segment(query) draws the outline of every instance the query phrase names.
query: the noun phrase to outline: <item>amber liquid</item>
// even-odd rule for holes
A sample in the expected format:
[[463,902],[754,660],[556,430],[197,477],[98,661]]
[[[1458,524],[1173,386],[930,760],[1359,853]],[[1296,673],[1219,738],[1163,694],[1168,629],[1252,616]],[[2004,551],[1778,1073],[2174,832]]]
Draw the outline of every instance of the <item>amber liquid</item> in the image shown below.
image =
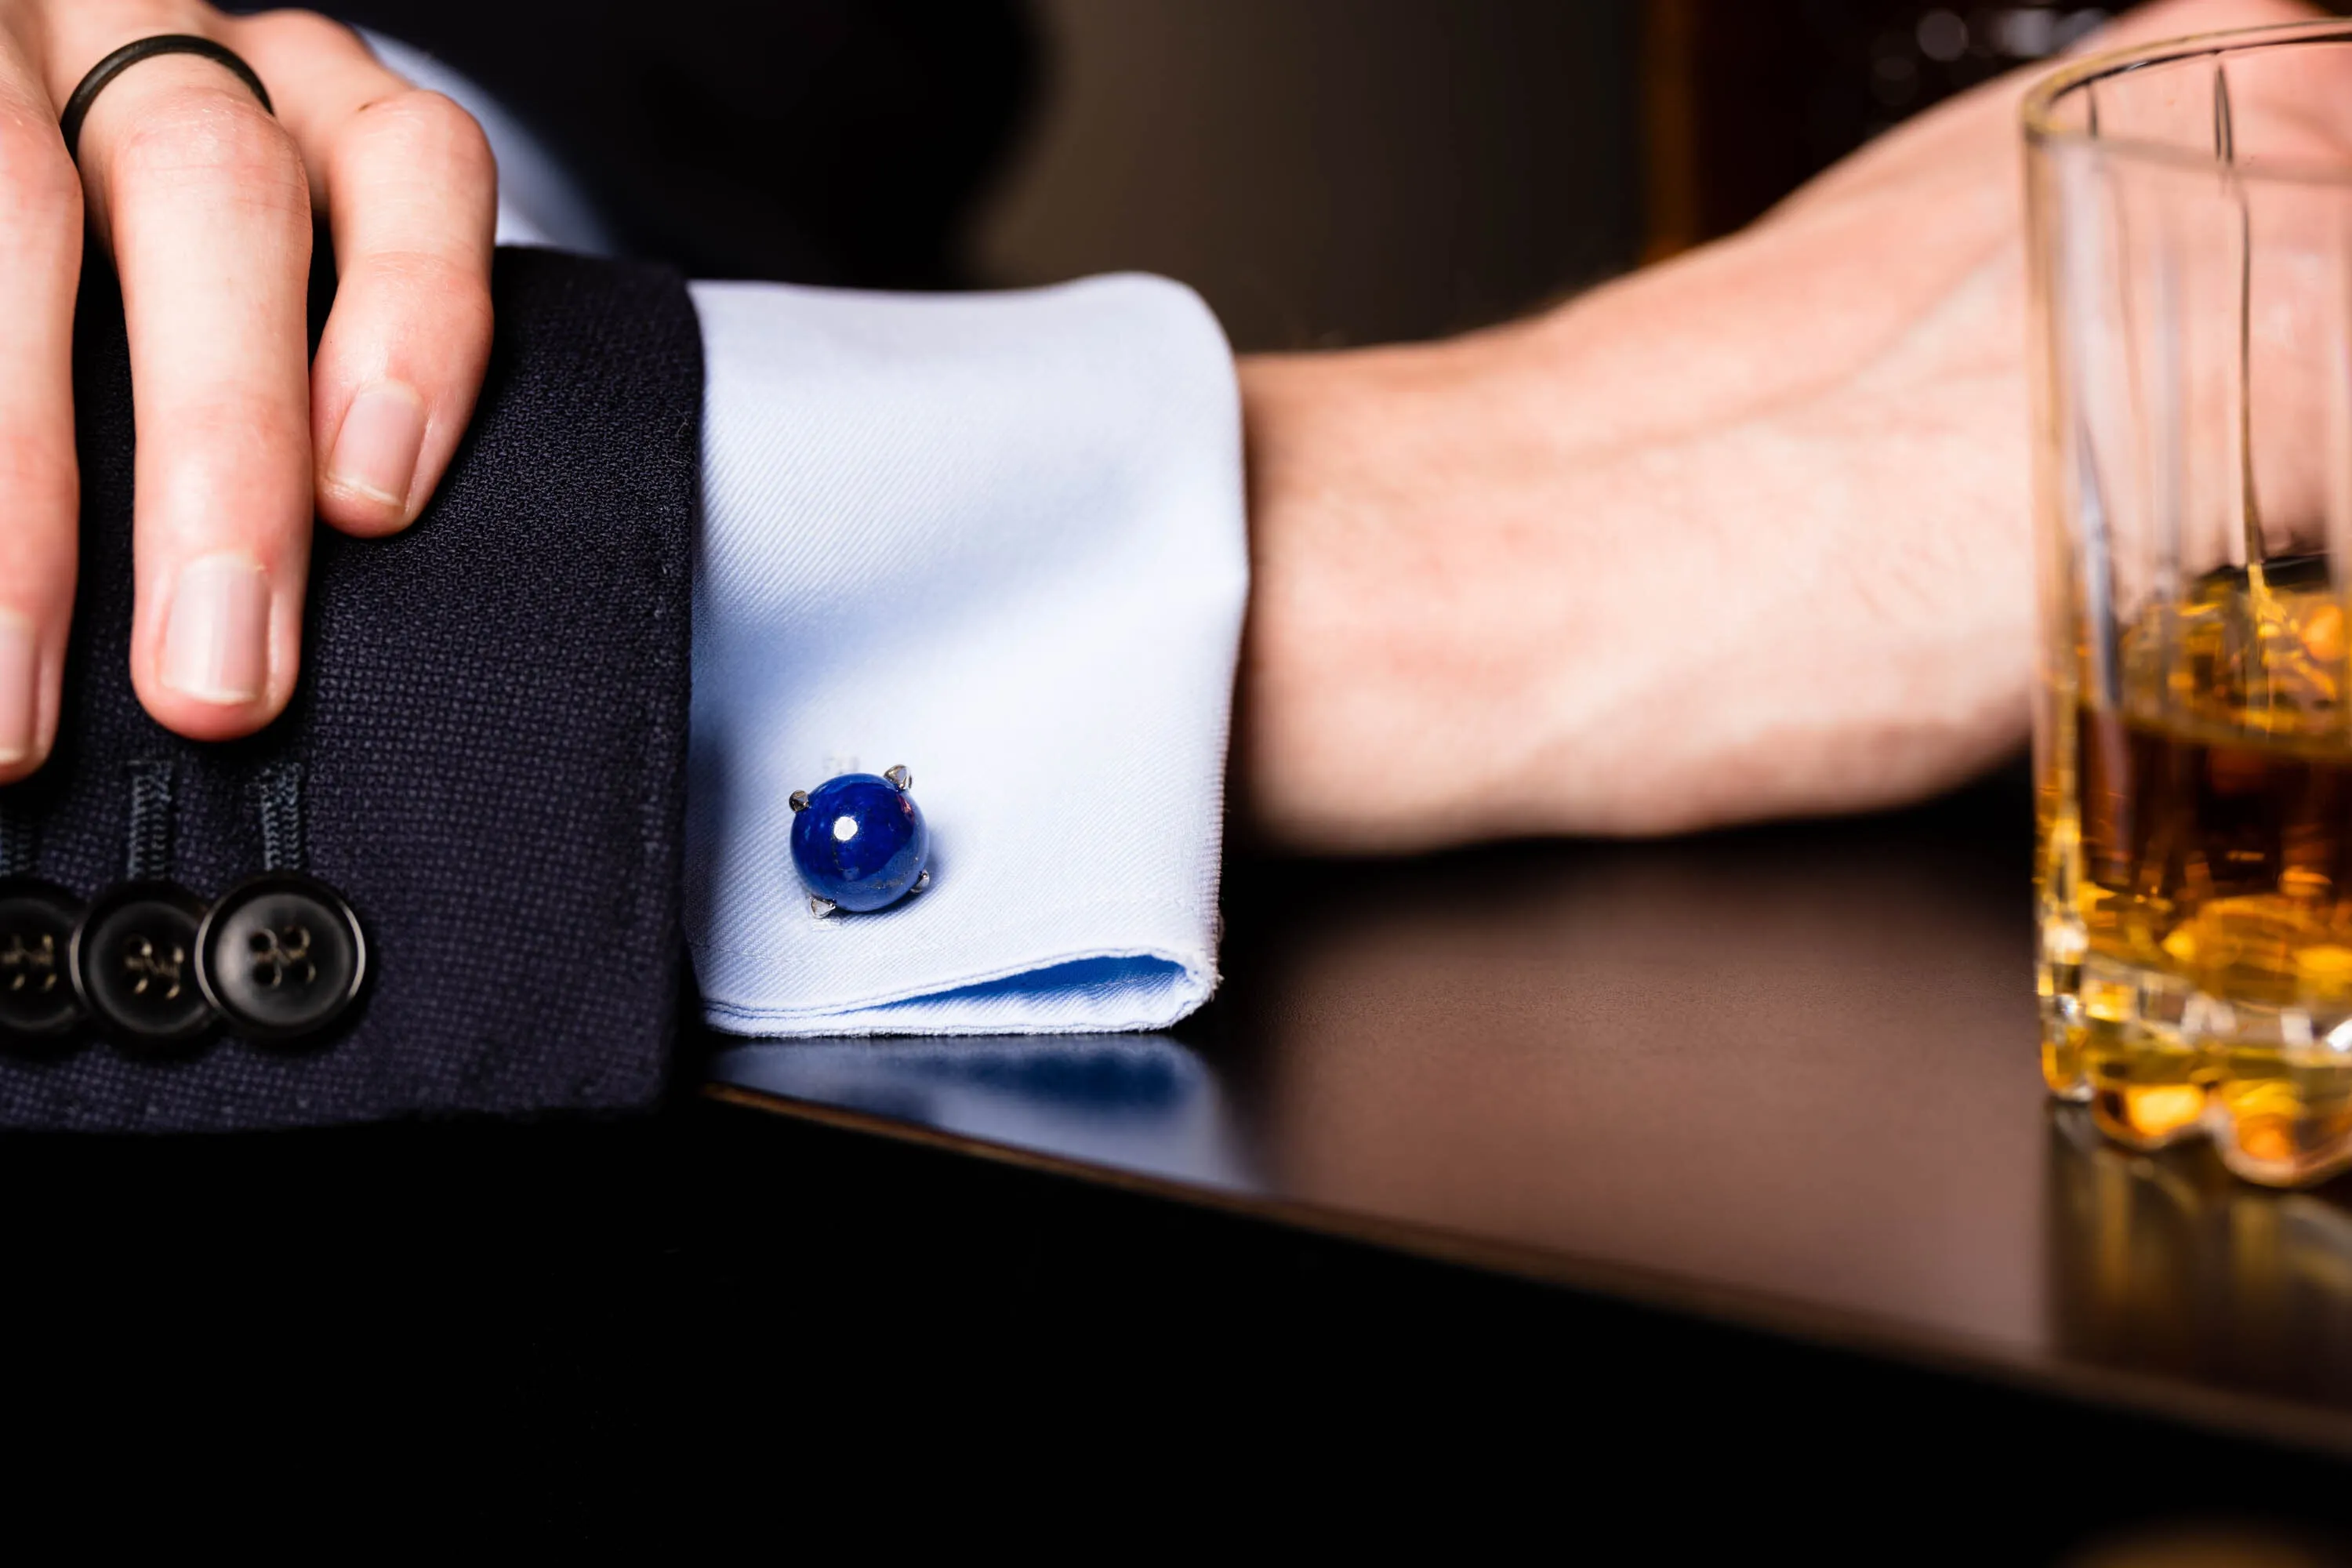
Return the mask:
[[2060,719],[2061,743],[2045,759],[2042,895],[2045,1072],[2054,1091],[2089,1100],[2102,1131],[2146,1148],[2210,1131],[2234,1169],[2264,1182],[2307,1182],[2352,1163],[2352,709],[2345,704],[2346,622],[2321,562],[2291,561],[2209,575],[2182,598],[2122,630],[2109,693],[2092,690]]

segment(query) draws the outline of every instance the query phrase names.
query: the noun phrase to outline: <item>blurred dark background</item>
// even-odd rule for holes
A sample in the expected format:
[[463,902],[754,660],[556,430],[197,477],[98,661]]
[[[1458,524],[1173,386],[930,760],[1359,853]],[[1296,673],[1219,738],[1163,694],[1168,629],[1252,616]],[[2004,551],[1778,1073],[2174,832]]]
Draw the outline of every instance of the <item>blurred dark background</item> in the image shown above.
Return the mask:
[[669,0],[655,8],[635,0],[351,0],[331,9],[431,49],[491,88],[594,177],[613,223],[632,247],[701,274],[913,288],[1034,283],[1127,267],[1165,272],[1200,289],[1244,350],[1417,338],[1501,319],[1633,266],[1730,231],[1874,133],[1964,88],[2063,47],[2106,17],[2097,6],[1926,5],[1914,0]]
[[1029,12],[1042,54],[1037,109],[1000,183],[976,209],[971,258],[990,281],[1034,281],[1125,266],[1171,274],[1202,289],[1243,350],[1429,336],[1510,316],[1574,289],[1738,227],[1872,135],[1948,95],[2069,44],[2107,16],[2096,6],[1927,5],[1913,0],[1033,0]]

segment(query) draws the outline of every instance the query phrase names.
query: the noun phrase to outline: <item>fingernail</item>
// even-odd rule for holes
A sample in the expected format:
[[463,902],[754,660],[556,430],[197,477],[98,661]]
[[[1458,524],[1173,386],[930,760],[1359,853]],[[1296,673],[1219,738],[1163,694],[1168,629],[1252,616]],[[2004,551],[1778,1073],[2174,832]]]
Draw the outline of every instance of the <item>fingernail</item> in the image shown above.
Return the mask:
[[182,567],[173,597],[163,647],[162,679],[164,685],[187,696],[213,703],[239,704],[256,700],[265,691],[268,665],[269,585],[264,570],[252,557],[240,553],[220,553],[199,558]]
[[422,400],[406,385],[387,381],[361,391],[352,401],[339,433],[329,466],[329,482],[333,487],[356,491],[392,506],[404,508],[413,483],[425,426]]
[[39,660],[38,645],[31,622],[11,613],[0,612],[0,765],[12,765],[30,758],[36,747],[37,710],[37,691]]

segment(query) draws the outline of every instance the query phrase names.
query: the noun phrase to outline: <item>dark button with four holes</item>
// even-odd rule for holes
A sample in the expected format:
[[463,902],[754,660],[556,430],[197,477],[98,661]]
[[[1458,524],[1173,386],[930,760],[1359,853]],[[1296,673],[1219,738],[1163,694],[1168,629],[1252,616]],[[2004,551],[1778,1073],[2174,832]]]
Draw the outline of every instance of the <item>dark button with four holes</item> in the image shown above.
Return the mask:
[[349,905],[334,889],[308,875],[277,871],[250,879],[222,896],[205,917],[195,940],[198,982],[234,1034],[259,1042],[286,1043],[314,1035],[331,1026],[357,999],[366,976],[367,952],[362,927]]
[[132,881],[111,887],[91,902],[72,932],[70,961],[74,987],[100,1033],[124,1049],[162,1050],[195,1042],[213,1026],[214,1016],[196,976],[197,930],[205,914],[205,903],[189,890],[165,881]]
[[22,1047],[56,1042],[69,1035],[82,1015],[69,972],[69,941],[81,908],[80,900],[60,888],[29,878],[0,879],[0,1047]]

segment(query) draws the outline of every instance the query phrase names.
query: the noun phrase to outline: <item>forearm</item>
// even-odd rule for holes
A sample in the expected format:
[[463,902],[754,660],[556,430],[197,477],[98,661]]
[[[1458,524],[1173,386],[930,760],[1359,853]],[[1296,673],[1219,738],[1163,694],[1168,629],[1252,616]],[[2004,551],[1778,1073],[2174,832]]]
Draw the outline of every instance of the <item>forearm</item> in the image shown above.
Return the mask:
[[[2022,392],[2004,399],[2018,352],[2000,278],[2009,259],[1990,222],[1955,227],[1940,271],[1924,272],[1905,303],[1942,302],[1951,321],[1935,332],[1846,318],[1849,338],[1793,359],[1759,351],[1800,303],[1763,295],[1732,314],[1717,300],[1727,274],[1757,271],[1759,258],[1725,248],[1601,290],[1540,319],[1439,345],[1245,362],[1255,584],[1239,708],[1240,786],[1252,820],[1275,841],[1305,847],[1396,851],[1517,833],[1664,833],[1767,816],[1860,808],[1910,797],[1969,775],[2021,738],[2029,640]],[[1766,257],[1782,277],[1809,280],[1815,257]]]
[[[1240,797],[1259,831],[1280,844],[1319,849],[1401,851],[1519,833],[1664,833],[1768,816],[1885,806],[1958,782],[2022,742],[2032,643],[2018,103],[2032,70],[1995,80],[1878,140],[1735,237],[1609,285],[1525,323],[1425,346],[1244,363],[1255,579],[1238,710]],[[2312,16],[2293,0],[2171,0],[2144,6],[2087,42],[2090,47]]]

